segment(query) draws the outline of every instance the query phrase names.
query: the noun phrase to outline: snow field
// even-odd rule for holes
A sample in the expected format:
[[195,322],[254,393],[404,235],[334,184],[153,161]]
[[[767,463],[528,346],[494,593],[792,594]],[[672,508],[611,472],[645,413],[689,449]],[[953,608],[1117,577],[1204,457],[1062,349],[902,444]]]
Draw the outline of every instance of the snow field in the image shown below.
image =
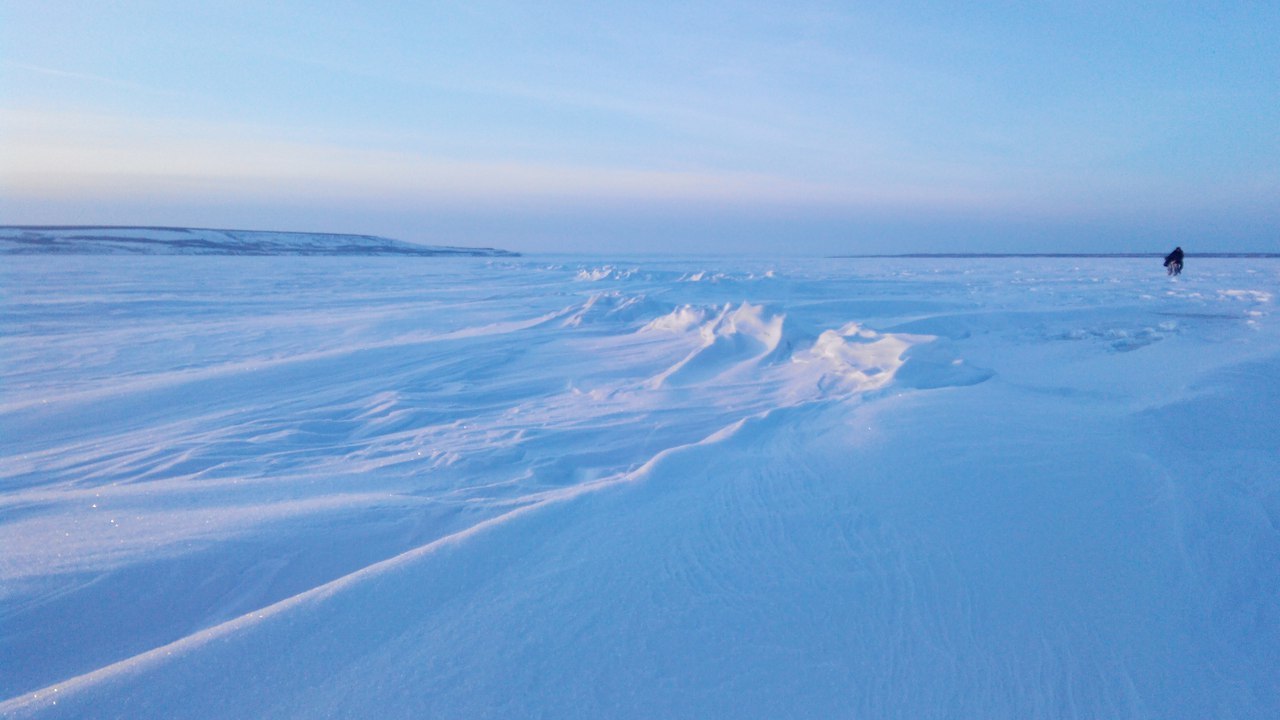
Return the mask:
[[1202,261],[1172,282],[1140,260],[915,260],[583,263],[567,259],[414,261],[215,258],[27,258],[4,269],[0,467],[0,711],[14,717],[1128,717],[1272,717],[1280,708],[1274,661],[1280,651],[1280,461],[1275,450],[1280,350],[1273,310],[1280,265],[1263,261]]

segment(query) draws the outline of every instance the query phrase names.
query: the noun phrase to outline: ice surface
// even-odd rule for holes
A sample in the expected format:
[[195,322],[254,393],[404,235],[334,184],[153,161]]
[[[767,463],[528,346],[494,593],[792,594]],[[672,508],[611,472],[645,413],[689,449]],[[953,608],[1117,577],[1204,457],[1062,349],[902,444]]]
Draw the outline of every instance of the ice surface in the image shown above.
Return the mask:
[[477,259],[13,256],[0,269],[0,709],[4,717],[483,717],[1268,718],[1280,713],[1280,327],[1275,316],[1280,260],[1199,260],[1176,280],[1148,259],[581,260],[570,258]]

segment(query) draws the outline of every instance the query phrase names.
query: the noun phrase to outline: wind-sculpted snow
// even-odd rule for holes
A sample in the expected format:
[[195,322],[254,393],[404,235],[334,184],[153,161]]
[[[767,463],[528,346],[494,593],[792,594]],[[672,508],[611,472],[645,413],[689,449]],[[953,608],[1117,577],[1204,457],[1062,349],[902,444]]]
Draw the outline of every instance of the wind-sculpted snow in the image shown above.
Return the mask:
[[888,384],[904,361],[904,353],[914,345],[931,341],[933,337],[899,334],[880,334],[851,322],[838,329],[827,329],[815,338],[790,330],[783,314],[766,315],[765,308],[744,303],[735,308],[726,304],[710,319],[702,321],[709,314],[684,306],[645,325],[644,331],[693,332],[695,323],[699,343],[689,354],[648,381],[652,388],[698,386],[704,394],[711,394],[717,386],[730,388],[735,395],[741,395],[740,385],[753,385],[757,394],[770,396],[775,407],[869,391]]
[[408,264],[388,259],[28,257],[0,269],[0,715],[7,717],[717,717],[1254,718],[1279,714],[1280,468],[1274,433],[1280,411],[1279,263],[1265,260],[1201,260],[1176,280],[1143,259],[861,259],[773,262],[448,259]]

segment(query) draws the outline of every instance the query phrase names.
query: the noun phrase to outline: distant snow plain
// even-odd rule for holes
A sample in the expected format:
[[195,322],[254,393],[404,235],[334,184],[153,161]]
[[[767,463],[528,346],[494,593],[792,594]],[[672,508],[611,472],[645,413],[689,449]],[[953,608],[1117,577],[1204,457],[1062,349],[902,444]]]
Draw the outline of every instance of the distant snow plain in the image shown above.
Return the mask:
[[6,258],[0,272],[0,709],[4,717],[322,718],[1276,718],[1280,710],[1280,260],[1189,260],[1182,278],[1166,278],[1157,258],[682,260],[387,258],[30,256]]

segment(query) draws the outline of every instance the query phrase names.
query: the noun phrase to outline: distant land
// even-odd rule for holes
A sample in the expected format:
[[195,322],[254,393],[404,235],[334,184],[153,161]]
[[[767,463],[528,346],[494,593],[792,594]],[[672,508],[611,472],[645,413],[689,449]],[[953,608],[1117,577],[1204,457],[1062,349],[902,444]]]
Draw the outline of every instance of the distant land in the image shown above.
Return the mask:
[[81,226],[0,226],[0,254],[17,255],[46,254],[82,255],[233,255],[256,256],[448,256],[515,257],[519,254],[499,249],[420,245],[371,235],[214,229],[175,227]]

